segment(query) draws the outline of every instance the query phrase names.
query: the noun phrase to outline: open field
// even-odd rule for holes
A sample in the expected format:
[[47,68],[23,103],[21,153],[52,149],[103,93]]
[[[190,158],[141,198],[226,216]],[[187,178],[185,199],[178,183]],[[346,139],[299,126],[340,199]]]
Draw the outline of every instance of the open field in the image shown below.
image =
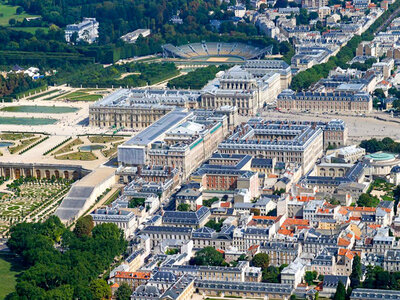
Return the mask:
[[7,5],[0,3],[0,26],[9,26],[9,21],[10,19],[14,19],[17,21],[22,21],[26,18],[31,17],[36,17],[33,15],[31,15],[24,12],[18,15],[16,13],[18,6],[13,6]]
[[22,261],[18,258],[12,255],[0,254],[0,299],[5,299],[6,296],[15,290],[15,286],[17,277],[24,269]]

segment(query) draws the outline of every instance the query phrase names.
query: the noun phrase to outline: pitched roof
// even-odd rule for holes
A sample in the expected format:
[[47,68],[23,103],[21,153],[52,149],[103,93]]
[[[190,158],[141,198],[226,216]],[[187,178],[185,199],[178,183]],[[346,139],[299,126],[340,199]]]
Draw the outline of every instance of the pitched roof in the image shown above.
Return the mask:
[[150,279],[151,272],[129,272],[117,271],[114,277],[116,278],[133,279]]

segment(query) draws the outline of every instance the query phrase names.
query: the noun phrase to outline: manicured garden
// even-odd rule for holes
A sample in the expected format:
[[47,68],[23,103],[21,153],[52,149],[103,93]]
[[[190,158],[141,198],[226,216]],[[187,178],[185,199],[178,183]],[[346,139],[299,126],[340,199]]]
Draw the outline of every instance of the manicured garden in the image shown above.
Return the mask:
[[0,134],[0,147],[7,148],[10,154],[20,153],[20,154],[32,148],[42,141],[48,137],[45,135],[37,133],[11,132],[8,132]]
[[39,179],[28,177],[30,178],[19,178],[7,184],[7,188],[8,192],[3,194],[0,200],[0,233],[4,233],[8,228],[12,224],[24,221],[35,221],[47,217],[51,212],[55,210],[61,200],[61,197],[66,194],[70,187],[72,181],[63,179],[58,179],[54,178],[50,179]]
[[103,97],[102,95],[92,94],[80,91],[77,91],[64,95],[62,98],[66,100],[73,101],[96,101]]
[[55,157],[56,159],[63,160],[78,160],[89,161],[98,159],[98,157],[94,154],[92,152],[80,151],[78,152],[74,152],[61,155]]
[[55,152],[54,155],[57,155],[73,151],[73,148],[76,146],[80,145],[84,143],[80,138],[76,138],[71,142],[67,144]]

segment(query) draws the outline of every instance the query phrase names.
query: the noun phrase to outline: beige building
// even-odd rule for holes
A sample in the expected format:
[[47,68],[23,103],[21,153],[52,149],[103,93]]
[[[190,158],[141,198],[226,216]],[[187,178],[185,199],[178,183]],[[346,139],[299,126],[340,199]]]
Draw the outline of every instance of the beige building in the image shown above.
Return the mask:
[[248,123],[239,127],[236,132],[218,146],[219,152],[227,154],[245,154],[259,158],[275,158],[277,162],[292,163],[296,163],[301,165],[304,173],[308,172],[313,166],[316,160],[323,155],[323,132],[321,128],[312,126],[304,123],[288,123],[276,121],[266,121],[260,118],[250,119]]
[[53,177],[57,179],[60,178],[68,179],[72,180],[76,180],[81,178],[90,172],[78,165],[51,164],[31,163],[12,163],[0,162],[0,176],[7,178],[13,179],[17,179],[21,177],[33,177],[39,179],[43,178],[50,179]]
[[376,57],[378,56],[377,51],[377,47],[375,43],[371,41],[362,41],[358,46],[356,51],[356,55],[359,56],[372,56]]
[[225,125],[219,122],[208,126],[202,124],[191,122],[187,122],[167,132],[163,142],[159,143],[154,143],[148,153],[149,165],[160,165],[169,166],[180,170],[183,178],[187,178],[195,169],[217,149],[219,143],[223,141],[227,133],[227,124],[225,118]]
[[202,90],[201,101],[201,107],[207,109],[213,109],[228,105],[237,107],[239,114],[246,115],[255,115],[258,109],[262,108],[265,104],[274,101],[280,92],[289,86],[292,77],[290,68],[284,61],[279,61],[257,60],[258,61],[248,61],[242,66],[237,65],[227,71],[220,77],[212,81]]
[[372,110],[372,96],[365,92],[351,93],[343,93],[339,92],[331,93],[307,92],[302,92],[296,93],[291,90],[285,90],[278,96],[277,103],[277,107],[283,110],[290,111],[328,112],[343,112],[366,113],[370,113]]
[[328,0],[302,0],[302,7],[311,8],[318,8],[323,7],[328,5]]
[[189,91],[167,90],[145,89],[121,89],[94,103],[89,108],[89,123],[91,126],[106,127],[143,129],[149,126],[176,107],[189,108],[197,108],[200,97],[199,92]]

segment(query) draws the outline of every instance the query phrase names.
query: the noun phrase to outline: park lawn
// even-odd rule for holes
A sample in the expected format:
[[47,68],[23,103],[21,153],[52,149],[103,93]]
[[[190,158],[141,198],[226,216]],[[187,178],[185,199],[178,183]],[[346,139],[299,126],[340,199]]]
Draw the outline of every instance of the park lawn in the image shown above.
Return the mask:
[[20,143],[15,145],[16,146],[10,147],[9,146],[9,151],[12,155],[13,154],[20,151],[25,148],[29,146],[35,142],[36,142],[42,137],[38,136],[36,137],[30,138],[28,139],[20,140]]
[[105,157],[109,157],[113,155],[117,152],[117,149],[118,145],[122,144],[124,142],[122,141],[120,142],[114,143],[110,148],[105,150],[101,150],[101,152]]
[[74,146],[80,145],[85,143],[79,138],[76,138],[76,139],[64,146],[60,149],[54,153],[54,155],[61,154],[72,151]]
[[69,99],[78,97],[88,95],[87,93],[79,91],[74,91],[76,92],[71,92],[65,95],[64,96],[63,98]]
[[88,95],[90,94],[81,96],[78,97],[70,98],[71,101],[96,101],[103,97],[102,95]]
[[0,139],[5,140],[13,140],[13,141],[22,139],[27,138],[34,136],[34,134],[28,133],[3,133],[1,134],[0,135]]
[[9,20],[13,18],[17,21],[22,21],[26,18],[31,17],[38,17],[38,16],[27,14],[29,13],[24,12],[18,15],[16,13],[18,6],[13,6],[0,3],[0,26],[9,26]]
[[56,90],[47,91],[47,92],[36,95],[28,98],[28,100],[34,100],[41,97],[47,96],[60,91],[61,90],[56,89]]
[[60,97],[66,94],[67,93],[69,92],[61,92],[63,93],[58,92],[57,94],[43,99],[44,100],[52,100]]
[[103,144],[111,142],[119,141],[125,138],[121,136],[111,136],[99,135],[95,135],[93,136],[88,136],[88,138],[91,143],[98,144]]
[[0,299],[5,299],[6,296],[15,290],[16,280],[17,276],[24,270],[21,260],[17,258],[10,255],[0,254],[0,279],[1,277],[0,284]]
[[89,161],[98,159],[97,156],[96,156],[91,152],[81,151],[83,152],[75,152],[62,155],[54,157],[57,159],[64,160],[78,160]]

